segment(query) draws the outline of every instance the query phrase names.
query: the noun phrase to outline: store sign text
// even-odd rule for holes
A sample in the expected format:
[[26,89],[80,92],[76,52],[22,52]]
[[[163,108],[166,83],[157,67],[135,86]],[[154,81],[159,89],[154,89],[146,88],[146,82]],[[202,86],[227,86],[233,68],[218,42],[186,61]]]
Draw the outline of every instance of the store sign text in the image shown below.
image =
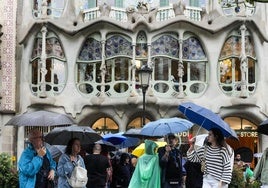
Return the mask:
[[258,132],[252,132],[254,131],[250,132],[244,131],[242,132],[240,132],[239,135],[241,137],[258,137]]

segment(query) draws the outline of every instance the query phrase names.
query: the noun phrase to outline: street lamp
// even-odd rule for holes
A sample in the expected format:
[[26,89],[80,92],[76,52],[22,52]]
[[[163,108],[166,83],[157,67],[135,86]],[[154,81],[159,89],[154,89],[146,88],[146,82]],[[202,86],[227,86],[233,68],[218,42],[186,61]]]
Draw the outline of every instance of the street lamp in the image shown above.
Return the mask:
[[152,72],[152,69],[146,65],[144,66],[143,66],[137,71],[139,75],[141,90],[142,88],[143,98],[143,109],[142,126],[146,125],[145,124],[145,95],[147,90],[149,86],[150,77]]

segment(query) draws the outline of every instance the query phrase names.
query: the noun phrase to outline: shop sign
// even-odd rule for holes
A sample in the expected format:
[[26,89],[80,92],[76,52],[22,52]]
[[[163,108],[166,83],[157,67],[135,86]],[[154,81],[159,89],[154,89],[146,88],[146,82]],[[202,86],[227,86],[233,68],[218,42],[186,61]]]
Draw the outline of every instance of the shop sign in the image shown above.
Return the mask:
[[258,132],[254,131],[236,131],[239,136],[242,137],[252,137],[257,138],[258,136]]

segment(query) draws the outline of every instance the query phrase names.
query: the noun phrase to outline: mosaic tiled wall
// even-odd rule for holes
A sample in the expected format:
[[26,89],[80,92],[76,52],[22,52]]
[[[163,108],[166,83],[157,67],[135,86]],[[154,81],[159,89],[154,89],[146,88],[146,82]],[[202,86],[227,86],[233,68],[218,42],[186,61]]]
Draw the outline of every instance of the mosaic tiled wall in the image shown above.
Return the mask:
[[1,79],[2,84],[1,93],[2,97],[1,102],[0,111],[5,112],[15,111],[15,79],[16,81],[15,64],[16,30],[16,16],[17,0],[0,0],[0,22],[3,27],[2,29],[3,35],[1,38],[2,41],[1,46],[1,57],[2,71],[1,69],[2,75]]

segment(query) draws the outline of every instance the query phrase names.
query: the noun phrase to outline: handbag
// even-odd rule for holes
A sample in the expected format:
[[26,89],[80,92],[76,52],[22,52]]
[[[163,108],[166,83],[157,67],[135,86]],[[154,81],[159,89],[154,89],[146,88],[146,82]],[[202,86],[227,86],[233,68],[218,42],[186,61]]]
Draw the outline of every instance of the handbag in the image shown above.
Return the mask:
[[81,188],[86,186],[88,179],[87,174],[87,170],[84,168],[78,165],[76,166],[75,166],[71,174],[71,177],[69,178],[67,178],[67,180],[70,186],[74,188]]
[[203,172],[204,173],[206,166],[205,160],[206,156],[207,149],[205,146],[204,151],[204,156],[202,160],[201,161],[201,172]]

